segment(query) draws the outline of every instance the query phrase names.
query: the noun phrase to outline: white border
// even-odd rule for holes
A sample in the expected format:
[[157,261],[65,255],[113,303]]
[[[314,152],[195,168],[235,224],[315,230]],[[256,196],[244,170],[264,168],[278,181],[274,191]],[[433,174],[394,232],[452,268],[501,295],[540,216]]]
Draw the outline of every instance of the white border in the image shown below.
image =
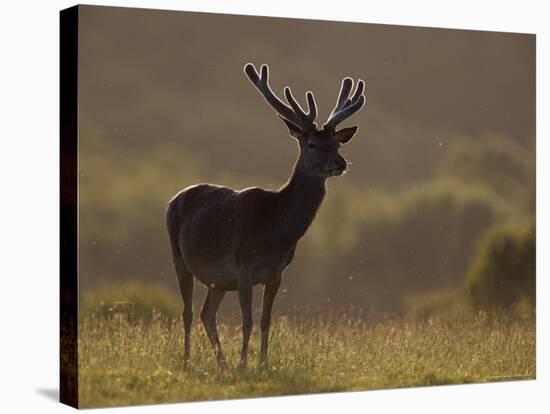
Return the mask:
[[[2,5],[0,30],[1,82],[0,94],[1,180],[2,209],[0,214],[1,288],[0,313],[2,334],[0,353],[1,405],[3,412],[70,412],[70,408],[58,404],[45,395],[57,388],[58,380],[58,190],[58,105],[59,54],[58,49],[58,11],[75,4],[67,0],[11,2]],[[544,184],[549,176],[549,167],[542,161],[549,158],[549,145],[545,139],[548,120],[543,118],[549,86],[543,77],[543,68],[548,68],[549,32],[543,1],[405,1],[377,1],[299,2],[295,0],[247,1],[196,0],[190,1],[133,1],[92,1],[87,3],[165,9],[349,21],[537,33],[537,186],[538,306],[537,381],[525,382],[455,386],[242,400],[207,403],[178,404],[119,409],[115,412],[152,413],[176,412],[219,413],[306,411],[411,412],[433,413],[494,412],[504,413],[543,412],[549,405],[548,360],[542,350],[548,342],[546,325],[548,308],[542,300],[550,296],[541,276],[549,273],[549,261],[543,253],[548,245],[548,226],[549,196]]]

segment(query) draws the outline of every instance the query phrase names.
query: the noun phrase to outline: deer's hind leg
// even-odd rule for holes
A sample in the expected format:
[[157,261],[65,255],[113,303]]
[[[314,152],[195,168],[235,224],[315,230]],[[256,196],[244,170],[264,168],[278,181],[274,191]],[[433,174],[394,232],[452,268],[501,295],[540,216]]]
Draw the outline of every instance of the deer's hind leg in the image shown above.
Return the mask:
[[175,253],[174,258],[174,262],[176,271],[181,294],[184,305],[182,316],[183,316],[184,338],[184,369],[188,367],[190,356],[190,338],[193,315],[193,309],[192,302],[194,286],[194,280],[192,274],[186,266],[181,256]]
[[225,359],[222,352],[217,330],[216,321],[216,317],[217,311],[226,291],[209,288],[201,311],[201,319],[205,328],[207,335],[216,355],[217,363],[219,368],[225,368],[226,364]]

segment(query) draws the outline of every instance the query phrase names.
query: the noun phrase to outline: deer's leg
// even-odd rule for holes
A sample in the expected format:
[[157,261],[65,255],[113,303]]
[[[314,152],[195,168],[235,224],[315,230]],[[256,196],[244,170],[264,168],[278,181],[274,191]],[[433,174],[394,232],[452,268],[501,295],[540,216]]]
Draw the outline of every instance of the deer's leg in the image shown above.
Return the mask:
[[192,275],[185,265],[181,257],[175,257],[174,261],[180,289],[184,305],[183,313],[184,339],[184,368],[187,368],[190,357],[190,335],[193,316],[192,301],[194,285],[194,280]]
[[260,360],[260,366],[267,366],[268,341],[271,322],[271,315],[273,303],[281,282],[280,274],[276,279],[264,286],[263,300],[261,322],[261,337]]
[[239,281],[238,292],[242,318],[242,327],[243,339],[241,355],[241,368],[245,368],[247,364],[248,345],[253,326],[252,315],[252,289],[253,285],[250,278],[245,278]]
[[216,314],[220,304],[225,294],[225,291],[209,288],[201,312],[201,318],[211,344],[216,354],[217,362],[219,367],[222,368],[225,366],[225,360],[222,352],[217,330],[216,321]]

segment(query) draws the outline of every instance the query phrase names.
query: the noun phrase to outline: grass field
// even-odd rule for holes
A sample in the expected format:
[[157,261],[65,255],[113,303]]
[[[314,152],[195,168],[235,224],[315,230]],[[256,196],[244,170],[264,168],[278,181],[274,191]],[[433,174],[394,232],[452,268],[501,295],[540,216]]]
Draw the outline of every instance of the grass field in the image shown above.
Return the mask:
[[181,319],[169,322],[158,313],[148,322],[136,322],[121,312],[108,318],[88,316],[81,320],[79,336],[79,357],[80,401],[81,407],[90,407],[204,400],[341,391],[528,379],[535,379],[535,317],[506,314],[490,315],[483,313],[455,318],[437,317],[421,321],[388,319],[366,322],[347,317],[300,321],[280,317],[273,323],[269,367],[264,370],[257,369],[258,333],[255,326],[252,338],[248,370],[237,369],[241,334],[239,326],[220,325],[220,337],[230,367],[219,373],[202,325],[194,323],[191,364],[187,371],[182,371],[182,344]]

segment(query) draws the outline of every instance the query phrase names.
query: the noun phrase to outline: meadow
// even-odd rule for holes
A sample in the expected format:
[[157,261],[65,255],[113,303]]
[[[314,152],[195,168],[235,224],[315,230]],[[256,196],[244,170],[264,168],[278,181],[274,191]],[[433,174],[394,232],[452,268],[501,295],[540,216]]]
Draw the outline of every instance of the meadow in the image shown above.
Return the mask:
[[241,330],[237,320],[219,324],[220,338],[230,367],[219,372],[203,328],[196,320],[193,327],[191,365],[183,371],[181,317],[170,318],[155,310],[151,319],[134,318],[131,310],[101,316],[96,313],[81,317],[79,329],[79,394],[81,407],[93,407],[254,397],[342,391],[353,391],[405,387],[535,379],[535,316],[530,312],[480,312],[452,316],[436,316],[424,318],[357,318],[343,314],[307,319],[279,316],[273,324],[269,354],[269,367],[260,370],[257,365],[259,338],[256,324],[251,341],[251,352],[248,369],[238,369]]
[[[87,407],[172,402],[529,379],[535,378],[535,118],[535,41],[532,35],[312,21],[85,7],[79,18],[78,290],[79,301],[78,353],[80,406]],[[351,163],[346,176],[329,180],[327,196],[310,229],[302,239],[275,302],[268,369],[258,370],[259,324],[256,315],[248,370],[238,370],[241,329],[236,298],[223,300],[219,314],[221,342],[230,367],[219,373],[198,314],[204,293],[196,292],[190,369],[183,371],[181,304],[166,229],[166,203],[181,189],[204,181],[239,189],[256,186],[275,190],[287,180],[299,150],[285,127],[262,101],[241,70],[245,62],[272,64],[272,86],[279,94],[287,84],[302,98],[306,88],[314,91],[322,118],[333,106],[343,75],[367,81],[367,108],[354,116],[360,133],[339,152]],[[204,27],[216,28],[204,37]]]

